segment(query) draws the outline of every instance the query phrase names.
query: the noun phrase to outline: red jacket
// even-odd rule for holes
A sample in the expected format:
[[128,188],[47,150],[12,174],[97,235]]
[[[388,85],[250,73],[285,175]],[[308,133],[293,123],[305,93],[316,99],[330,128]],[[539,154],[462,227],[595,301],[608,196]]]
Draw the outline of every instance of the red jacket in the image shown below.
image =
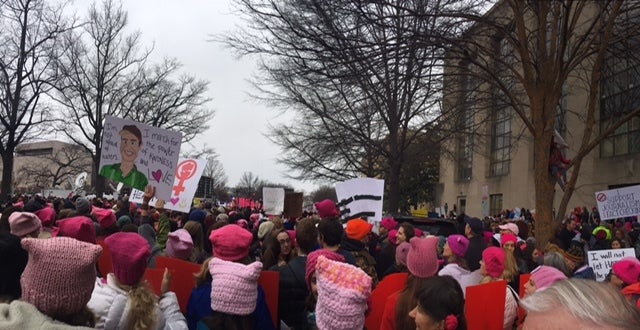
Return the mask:
[[622,294],[626,297],[631,301],[640,309],[640,282],[634,284],[632,284],[622,289]]

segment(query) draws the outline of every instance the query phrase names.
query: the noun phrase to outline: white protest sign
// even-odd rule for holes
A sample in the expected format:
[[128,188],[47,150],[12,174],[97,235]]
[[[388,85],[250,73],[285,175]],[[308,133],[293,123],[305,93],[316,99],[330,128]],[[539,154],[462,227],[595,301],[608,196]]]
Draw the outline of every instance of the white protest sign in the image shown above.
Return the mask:
[[65,198],[70,197],[71,194],[72,196],[73,190],[66,190],[51,188],[42,191],[42,195],[45,197],[52,197]]
[[595,271],[597,281],[604,281],[606,277],[609,273],[614,263],[626,257],[635,257],[635,250],[632,248],[628,248],[626,249],[615,249],[592,251],[588,251],[588,264]]
[[595,194],[598,208],[601,220],[613,219],[626,217],[640,215],[640,185],[597,192]]
[[156,188],[156,197],[168,201],[171,197],[175,174],[175,170],[178,160],[182,137],[181,133],[155,127],[133,121],[110,116],[106,116],[102,140],[101,157],[99,166],[101,175],[139,190],[144,190],[148,184]]
[[335,189],[339,203],[337,205],[340,209],[342,217],[346,220],[357,218],[366,218],[369,223],[378,224],[382,218],[384,184],[384,180],[369,178],[358,178],[336,183]]
[[[172,190],[172,194],[170,199],[165,201],[165,209],[175,210],[180,212],[189,213],[195,193],[197,189],[199,181],[206,165],[206,160],[196,159],[189,159],[181,158],[176,168],[174,184]],[[138,203],[142,203],[143,191],[135,189],[133,189],[129,200]],[[148,203],[153,206],[158,199],[154,198]]]
[[279,215],[283,212],[284,208],[285,196],[285,192],[284,188],[263,187],[263,209],[267,215]]

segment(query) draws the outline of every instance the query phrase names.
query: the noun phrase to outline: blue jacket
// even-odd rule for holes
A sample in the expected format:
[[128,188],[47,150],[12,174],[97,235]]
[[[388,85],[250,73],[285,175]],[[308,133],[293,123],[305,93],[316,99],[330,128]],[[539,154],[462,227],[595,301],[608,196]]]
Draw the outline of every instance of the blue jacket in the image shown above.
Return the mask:
[[[190,330],[195,330],[199,321],[205,317],[210,316],[213,312],[211,308],[211,282],[208,282],[198,287],[193,289],[188,302],[186,314],[187,325]],[[256,308],[253,314],[255,322],[255,329],[275,330],[275,328],[268,307],[266,303],[265,294],[261,286],[258,284],[258,294]]]

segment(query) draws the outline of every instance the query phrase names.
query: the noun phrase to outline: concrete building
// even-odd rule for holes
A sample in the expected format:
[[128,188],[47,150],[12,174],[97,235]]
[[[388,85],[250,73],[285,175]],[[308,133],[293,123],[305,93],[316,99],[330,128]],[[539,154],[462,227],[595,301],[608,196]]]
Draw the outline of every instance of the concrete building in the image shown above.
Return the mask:
[[91,166],[92,162],[90,154],[81,147],[77,145],[58,141],[45,141],[41,142],[25,143],[17,147],[14,162],[13,188],[14,192],[38,192],[48,188],[71,189],[78,174],[85,172],[89,174],[87,180],[86,185],[90,185],[91,172]]
[[[474,88],[482,89],[488,86],[477,86],[473,88],[445,88],[444,105],[446,111],[467,111],[468,115],[462,116],[460,120],[465,127],[477,125],[476,134],[455,136],[442,146],[453,157],[441,157],[440,172],[441,195],[437,198],[439,205],[448,204],[450,210],[456,205],[457,210],[472,216],[496,215],[503,209],[511,209],[516,207],[535,208],[533,141],[520,117],[507,106],[474,97]],[[590,208],[595,205],[595,192],[629,185],[640,184],[640,116],[635,116],[591,152],[583,161],[575,191],[567,207],[584,206]],[[605,60],[607,69],[600,82],[600,107],[596,112],[596,130],[600,130],[622,113],[632,111],[640,105],[640,63],[618,56],[610,56]],[[571,159],[576,153],[583,135],[580,112],[587,103],[587,92],[580,77],[574,75],[569,77],[564,87],[564,95],[558,109],[556,128],[570,146],[565,152],[567,158]],[[496,50],[495,55],[506,63],[513,54],[512,50],[495,35]],[[556,185],[554,208],[559,205],[563,194],[562,190]],[[450,71],[444,76],[453,85],[459,75]],[[500,3],[486,15],[495,15],[501,11]],[[468,89],[468,93],[450,92]],[[469,79],[463,83],[470,84],[476,83]]]

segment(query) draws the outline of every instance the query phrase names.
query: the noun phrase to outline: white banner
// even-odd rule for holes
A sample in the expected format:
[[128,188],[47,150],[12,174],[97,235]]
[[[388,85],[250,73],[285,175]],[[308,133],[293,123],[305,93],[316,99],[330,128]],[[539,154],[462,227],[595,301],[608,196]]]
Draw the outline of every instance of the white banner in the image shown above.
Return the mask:
[[626,257],[635,257],[635,250],[632,248],[625,249],[612,249],[606,250],[588,251],[588,263],[590,267],[592,267],[596,275],[596,281],[604,281],[606,277],[609,273],[614,263]]
[[283,212],[284,208],[285,196],[285,192],[284,188],[263,187],[263,209],[267,215],[279,215]]
[[384,180],[369,178],[357,178],[342,182],[336,183],[335,188],[338,200],[338,206],[340,209],[342,217],[347,220],[355,218],[366,218],[368,222],[377,225],[381,221],[382,217],[384,186]]
[[601,221],[602,220],[621,218],[632,216],[640,215],[640,185],[597,192],[595,194]]
[[155,187],[157,197],[167,201],[171,198],[174,180],[175,169],[178,161],[182,137],[182,133],[154,127],[133,121],[110,116],[106,116],[102,140],[101,157],[99,166],[101,175],[118,182],[122,182],[131,187],[143,191],[148,184]]
[[42,191],[42,195],[45,197],[50,197],[65,198],[69,197],[73,194],[73,190],[66,190],[60,189],[50,188]]
[[[171,193],[171,197],[165,201],[165,208],[186,213],[189,213],[196,190],[206,164],[206,160],[196,159],[189,159],[181,158],[176,169],[174,184]],[[135,189],[133,189],[129,200],[138,203],[142,203],[143,191]],[[150,205],[154,206],[157,199],[155,198],[150,201]]]

